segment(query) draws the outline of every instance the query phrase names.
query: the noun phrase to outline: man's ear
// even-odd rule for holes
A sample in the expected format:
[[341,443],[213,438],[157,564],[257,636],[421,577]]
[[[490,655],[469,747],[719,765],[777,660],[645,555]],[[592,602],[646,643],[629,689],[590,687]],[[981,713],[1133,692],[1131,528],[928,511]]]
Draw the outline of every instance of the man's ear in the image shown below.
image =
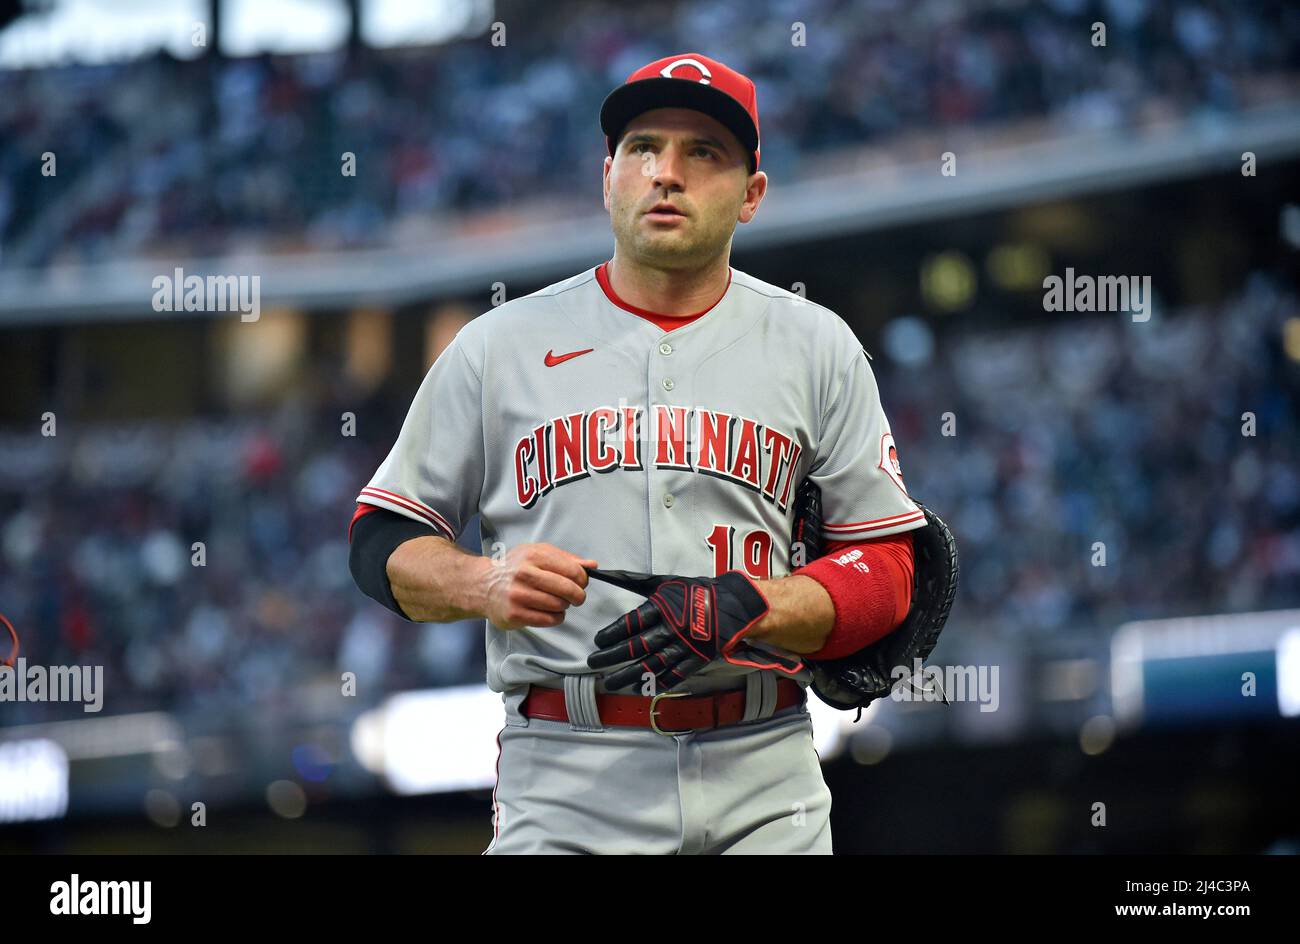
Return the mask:
[[603,192],[604,208],[608,211],[610,207],[609,197],[610,189],[610,174],[613,162],[612,157],[607,156],[604,160],[603,171]]
[[749,177],[746,188],[745,197],[738,217],[739,223],[748,223],[756,215],[759,206],[766,192],[768,180],[767,176],[763,171],[759,171]]

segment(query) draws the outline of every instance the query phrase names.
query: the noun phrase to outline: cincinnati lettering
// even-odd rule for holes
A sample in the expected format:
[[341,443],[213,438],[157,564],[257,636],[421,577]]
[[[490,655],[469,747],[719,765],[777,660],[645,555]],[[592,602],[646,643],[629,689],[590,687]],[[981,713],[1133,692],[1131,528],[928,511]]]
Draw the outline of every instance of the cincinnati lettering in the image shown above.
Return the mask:
[[708,409],[658,405],[649,413],[639,406],[602,406],[547,420],[516,442],[513,459],[519,506],[529,509],[556,488],[602,473],[643,470],[649,462],[654,468],[687,471],[726,480],[758,493],[784,511],[789,506],[793,477],[803,448],[792,436],[750,418]]

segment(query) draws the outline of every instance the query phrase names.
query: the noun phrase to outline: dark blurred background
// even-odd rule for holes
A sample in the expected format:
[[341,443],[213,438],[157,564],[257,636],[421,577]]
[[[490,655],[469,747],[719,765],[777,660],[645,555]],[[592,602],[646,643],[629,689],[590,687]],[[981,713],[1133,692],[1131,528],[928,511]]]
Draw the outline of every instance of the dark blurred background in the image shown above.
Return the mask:
[[[386,454],[425,370],[466,319],[610,258],[613,242],[601,207],[599,101],[633,69],[664,54],[698,50],[751,75],[758,88],[769,196],[755,222],[738,230],[732,265],[835,309],[868,347],[911,491],[950,522],[962,552],[962,584],[936,663],[997,669],[997,705],[878,702],[860,719],[826,709],[814,714],[839,852],[1300,852],[1300,282],[1300,8],[1288,2],[773,0],[615,3],[446,0],[412,7],[382,0],[47,0],[0,4],[0,416],[0,605],[31,664],[102,666],[102,704],[0,700],[0,851],[480,851],[488,843],[500,699],[485,688],[482,624],[408,624],[359,594],[347,571],[347,527],[356,494]],[[1047,311],[1043,279],[1066,274],[1149,277],[1149,313]],[[259,278],[260,312],[159,310],[154,279],[185,274]]]

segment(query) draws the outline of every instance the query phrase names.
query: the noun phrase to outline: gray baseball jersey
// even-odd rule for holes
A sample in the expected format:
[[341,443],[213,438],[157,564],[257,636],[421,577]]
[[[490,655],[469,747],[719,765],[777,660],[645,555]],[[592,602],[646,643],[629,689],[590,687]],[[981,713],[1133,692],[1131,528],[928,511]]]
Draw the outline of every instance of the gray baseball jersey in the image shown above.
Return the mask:
[[[613,569],[699,576],[739,569],[756,578],[781,577],[792,570],[789,549],[793,498],[801,480],[809,475],[821,486],[826,534],[840,542],[878,537],[922,527],[925,517],[906,493],[891,433],[867,356],[849,327],[832,311],[734,269],[723,299],[699,319],[670,332],[621,308],[605,294],[593,269],[487,312],[465,326],[430,368],[415,397],[396,443],[357,501],[390,509],[455,538],[478,511],[485,556],[525,543],[547,542]],[[561,626],[507,632],[487,625],[487,682],[500,693],[531,683],[560,688],[564,676],[591,674],[586,662],[597,630],[644,601],[634,593],[592,581],[585,605],[570,608]],[[708,666],[681,689],[696,692],[735,685],[734,677],[752,670],[719,662]]]

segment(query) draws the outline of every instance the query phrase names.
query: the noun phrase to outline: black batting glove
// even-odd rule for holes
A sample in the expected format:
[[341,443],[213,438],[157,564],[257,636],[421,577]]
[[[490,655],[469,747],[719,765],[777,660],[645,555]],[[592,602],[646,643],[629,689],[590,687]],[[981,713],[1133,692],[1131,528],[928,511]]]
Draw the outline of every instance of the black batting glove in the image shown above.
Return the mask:
[[606,689],[616,690],[634,687],[647,672],[655,676],[655,692],[670,691],[714,660],[757,669],[773,669],[792,675],[803,669],[802,662],[763,651],[743,642],[744,637],[769,610],[766,599],[747,575],[734,570],[714,578],[661,575],[587,568],[590,577],[646,596],[648,601],[602,628],[595,636],[597,651],[588,657],[588,666],[594,670],[632,663],[604,677]]

